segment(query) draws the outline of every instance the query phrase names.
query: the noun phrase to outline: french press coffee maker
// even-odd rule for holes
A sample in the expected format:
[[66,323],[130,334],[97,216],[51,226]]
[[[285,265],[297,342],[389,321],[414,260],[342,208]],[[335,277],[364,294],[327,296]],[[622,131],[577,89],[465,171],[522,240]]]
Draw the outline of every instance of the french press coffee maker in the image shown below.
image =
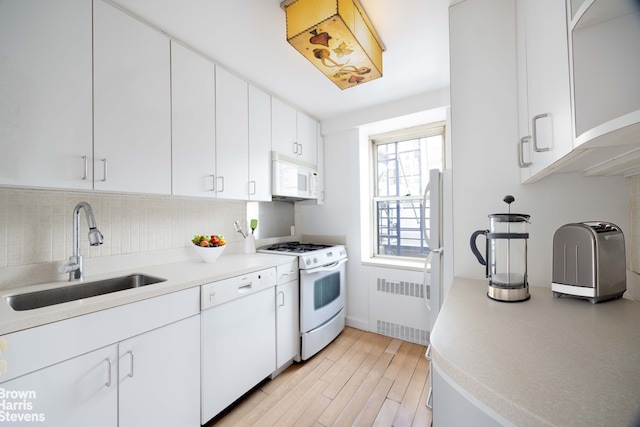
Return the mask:
[[[510,302],[524,301],[530,298],[527,275],[527,240],[529,236],[527,231],[530,215],[520,214],[511,214],[510,209],[511,203],[515,200],[513,196],[507,195],[503,200],[509,205],[509,213],[493,214],[488,215],[490,222],[490,230],[476,230],[472,235],[470,241],[471,250],[478,260],[480,264],[486,266],[486,276],[489,280],[487,296],[491,299]],[[484,234],[486,241],[486,246],[484,259],[477,247],[477,237]]]

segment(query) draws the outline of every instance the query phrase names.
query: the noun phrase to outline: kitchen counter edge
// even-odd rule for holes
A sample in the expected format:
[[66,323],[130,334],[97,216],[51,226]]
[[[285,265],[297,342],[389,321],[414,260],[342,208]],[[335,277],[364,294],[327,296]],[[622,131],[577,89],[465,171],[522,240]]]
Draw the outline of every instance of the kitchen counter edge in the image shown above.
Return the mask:
[[[111,272],[107,274],[87,275],[83,282],[59,282],[33,285],[0,291],[0,336],[19,331],[143,300],[171,293],[240,275],[289,263],[296,260],[294,256],[286,255],[255,253],[257,254],[223,254],[215,263],[205,263],[199,260],[190,260],[166,264],[146,266]],[[166,281],[141,287],[36,309],[21,311],[14,311],[5,300],[6,296],[72,285],[78,285],[95,281],[138,273],[166,279]]]
[[[431,347],[433,365],[443,373],[454,388],[460,389],[486,413],[496,419],[503,418],[519,426],[637,425],[640,408],[640,370],[640,303],[622,298],[597,304],[575,298],[554,298],[549,287],[530,286],[531,299],[525,302],[509,303],[494,301],[486,297],[487,283],[483,280],[456,278],[445,300],[431,336]],[[437,411],[437,390],[434,390],[434,411]]]

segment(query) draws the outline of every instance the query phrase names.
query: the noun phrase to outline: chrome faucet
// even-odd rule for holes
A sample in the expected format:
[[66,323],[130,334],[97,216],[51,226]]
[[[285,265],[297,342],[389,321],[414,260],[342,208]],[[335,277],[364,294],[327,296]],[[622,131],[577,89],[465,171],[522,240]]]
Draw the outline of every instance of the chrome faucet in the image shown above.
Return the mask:
[[84,275],[83,264],[83,260],[80,254],[80,239],[79,235],[80,227],[80,210],[84,208],[89,228],[88,237],[90,246],[97,246],[103,243],[103,234],[98,230],[92,208],[87,202],[80,202],[75,206],[73,213],[73,253],[68,262],[60,267],[59,270],[62,273],[69,273],[69,281],[74,281],[83,280]]

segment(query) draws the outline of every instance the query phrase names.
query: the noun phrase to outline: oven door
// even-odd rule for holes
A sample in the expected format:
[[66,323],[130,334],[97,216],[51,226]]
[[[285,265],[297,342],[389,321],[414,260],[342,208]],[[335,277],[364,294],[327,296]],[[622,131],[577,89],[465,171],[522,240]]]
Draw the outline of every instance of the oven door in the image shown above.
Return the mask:
[[316,328],[328,321],[338,313],[345,306],[345,264],[347,260],[346,258],[327,265],[307,270],[300,270],[300,327],[303,334]]

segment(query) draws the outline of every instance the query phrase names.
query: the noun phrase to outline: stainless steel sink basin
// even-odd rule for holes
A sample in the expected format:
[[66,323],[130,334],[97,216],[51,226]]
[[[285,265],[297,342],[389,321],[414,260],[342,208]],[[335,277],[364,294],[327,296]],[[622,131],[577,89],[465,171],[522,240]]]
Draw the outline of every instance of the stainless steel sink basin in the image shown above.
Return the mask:
[[12,295],[5,298],[10,307],[16,311],[22,311],[45,307],[66,302],[97,296],[120,291],[149,285],[166,281],[166,279],[139,274],[130,275],[97,281],[75,284],[63,287],[21,294]]

